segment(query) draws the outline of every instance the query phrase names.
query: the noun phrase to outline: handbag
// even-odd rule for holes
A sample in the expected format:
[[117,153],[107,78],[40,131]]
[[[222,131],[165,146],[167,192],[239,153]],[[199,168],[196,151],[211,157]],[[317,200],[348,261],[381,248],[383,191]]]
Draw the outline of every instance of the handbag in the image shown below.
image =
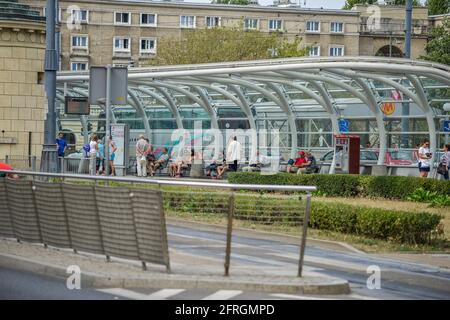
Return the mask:
[[437,168],[437,173],[443,175],[445,175],[447,173],[447,169],[444,163],[441,162],[441,164],[440,162]]

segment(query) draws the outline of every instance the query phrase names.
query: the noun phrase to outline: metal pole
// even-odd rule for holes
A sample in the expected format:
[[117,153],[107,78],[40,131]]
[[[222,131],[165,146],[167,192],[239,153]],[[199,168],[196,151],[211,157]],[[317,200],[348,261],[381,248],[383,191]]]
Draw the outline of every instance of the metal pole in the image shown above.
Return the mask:
[[225,276],[229,276],[230,261],[231,255],[231,249],[232,231],[232,227],[234,212],[234,194],[233,192],[229,199],[228,221],[227,230],[226,248],[225,263]]
[[109,173],[109,148],[110,126],[110,96],[111,94],[110,90],[111,90],[110,86],[111,82],[111,65],[107,65],[106,68],[107,68],[106,87],[106,94],[105,111],[106,115],[105,136],[104,144],[105,158],[105,164],[104,164],[106,175],[110,174]]
[[[405,54],[405,58],[410,59],[411,57],[411,47],[412,25],[412,15],[413,5],[412,0],[406,0],[406,10],[405,33],[405,49],[404,47]],[[410,103],[402,103],[402,116],[406,116],[401,120],[402,132],[409,132],[409,118],[407,118],[410,114]],[[409,147],[409,142],[408,135],[404,134],[400,136],[401,138],[400,146],[404,148]]]
[[309,221],[311,206],[311,195],[309,192],[306,196],[306,200],[305,213],[303,221],[303,229],[301,243],[300,249],[300,253],[298,269],[298,277],[301,277],[302,275],[303,266],[304,262],[304,255],[306,247],[307,231]]
[[44,143],[42,152],[41,171],[48,172],[57,172],[57,149],[55,141],[56,135],[56,116],[55,109],[56,87],[56,74],[58,62],[55,41],[56,0],[47,0],[46,7],[46,42],[45,65],[45,86],[48,102],[48,109],[45,122]]

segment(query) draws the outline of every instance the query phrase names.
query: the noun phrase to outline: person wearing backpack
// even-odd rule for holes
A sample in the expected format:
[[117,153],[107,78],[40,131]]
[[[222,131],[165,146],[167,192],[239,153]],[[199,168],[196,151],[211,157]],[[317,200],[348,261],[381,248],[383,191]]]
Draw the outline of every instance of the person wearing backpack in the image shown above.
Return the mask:
[[89,174],[92,175],[96,175],[96,163],[98,148],[98,138],[96,134],[93,134],[91,138],[91,140],[89,144],[89,162],[90,160],[89,167]]

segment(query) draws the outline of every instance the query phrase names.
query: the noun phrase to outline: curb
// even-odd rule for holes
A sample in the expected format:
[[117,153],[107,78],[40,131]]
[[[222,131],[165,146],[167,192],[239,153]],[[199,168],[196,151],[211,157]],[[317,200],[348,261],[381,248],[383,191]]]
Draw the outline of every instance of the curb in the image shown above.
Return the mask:
[[[348,281],[342,279],[327,277],[302,278],[290,277],[260,277],[256,276],[251,279],[247,277],[231,276],[227,278],[223,277],[213,277],[194,275],[156,274],[154,273],[143,274],[143,277],[117,278],[110,276],[87,272],[82,272],[81,279],[81,287],[104,288],[172,288],[189,289],[238,290],[247,291],[288,293],[293,294],[308,294],[327,295],[350,294],[350,287]],[[25,258],[6,254],[0,254],[0,266],[6,268],[23,271],[60,279],[65,281],[69,275],[65,268],[40,262]]]

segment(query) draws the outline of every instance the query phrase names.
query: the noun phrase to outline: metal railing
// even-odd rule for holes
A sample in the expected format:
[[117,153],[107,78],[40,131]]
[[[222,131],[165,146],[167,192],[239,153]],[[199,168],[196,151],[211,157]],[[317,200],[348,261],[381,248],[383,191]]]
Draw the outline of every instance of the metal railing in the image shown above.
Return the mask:
[[4,162],[12,166],[14,169],[19,170],[31,171],[35,171],[39,169],[40,163],[40,159],[39,159],[35,156],[10,155],[5,155],[5,159],[0,159],[0,162]]
[[[303,262],[305,250],[311,203],[311,193],[317,189],[313,186],[261,185],[196,182],[177,180],[162,180],[125,177],[92,176],[73,174],[60,174],[20,171],[0,171],[0,172],[18,174],[20,180],[0,179],[0,236],[17,238],[22,241],[40,242],[46,245],[71,248],[77,251],[87,251],[106,255],[108,261],[112,255],[140,261],[145,269],[145,262],[163,264],[170,271],[166,223],[166,216],[204,222],[208,221],[222,225],[225,254],[224,275],[229,276],[234,223],[242,227],[257,225],[266,230],[284,231],[288,228],[300,237],[299,245],[298,276],[302,276]],[[30,222],[25,226],[20,223],[25,217]],[[204,238],[204,242],[219,240]]]

